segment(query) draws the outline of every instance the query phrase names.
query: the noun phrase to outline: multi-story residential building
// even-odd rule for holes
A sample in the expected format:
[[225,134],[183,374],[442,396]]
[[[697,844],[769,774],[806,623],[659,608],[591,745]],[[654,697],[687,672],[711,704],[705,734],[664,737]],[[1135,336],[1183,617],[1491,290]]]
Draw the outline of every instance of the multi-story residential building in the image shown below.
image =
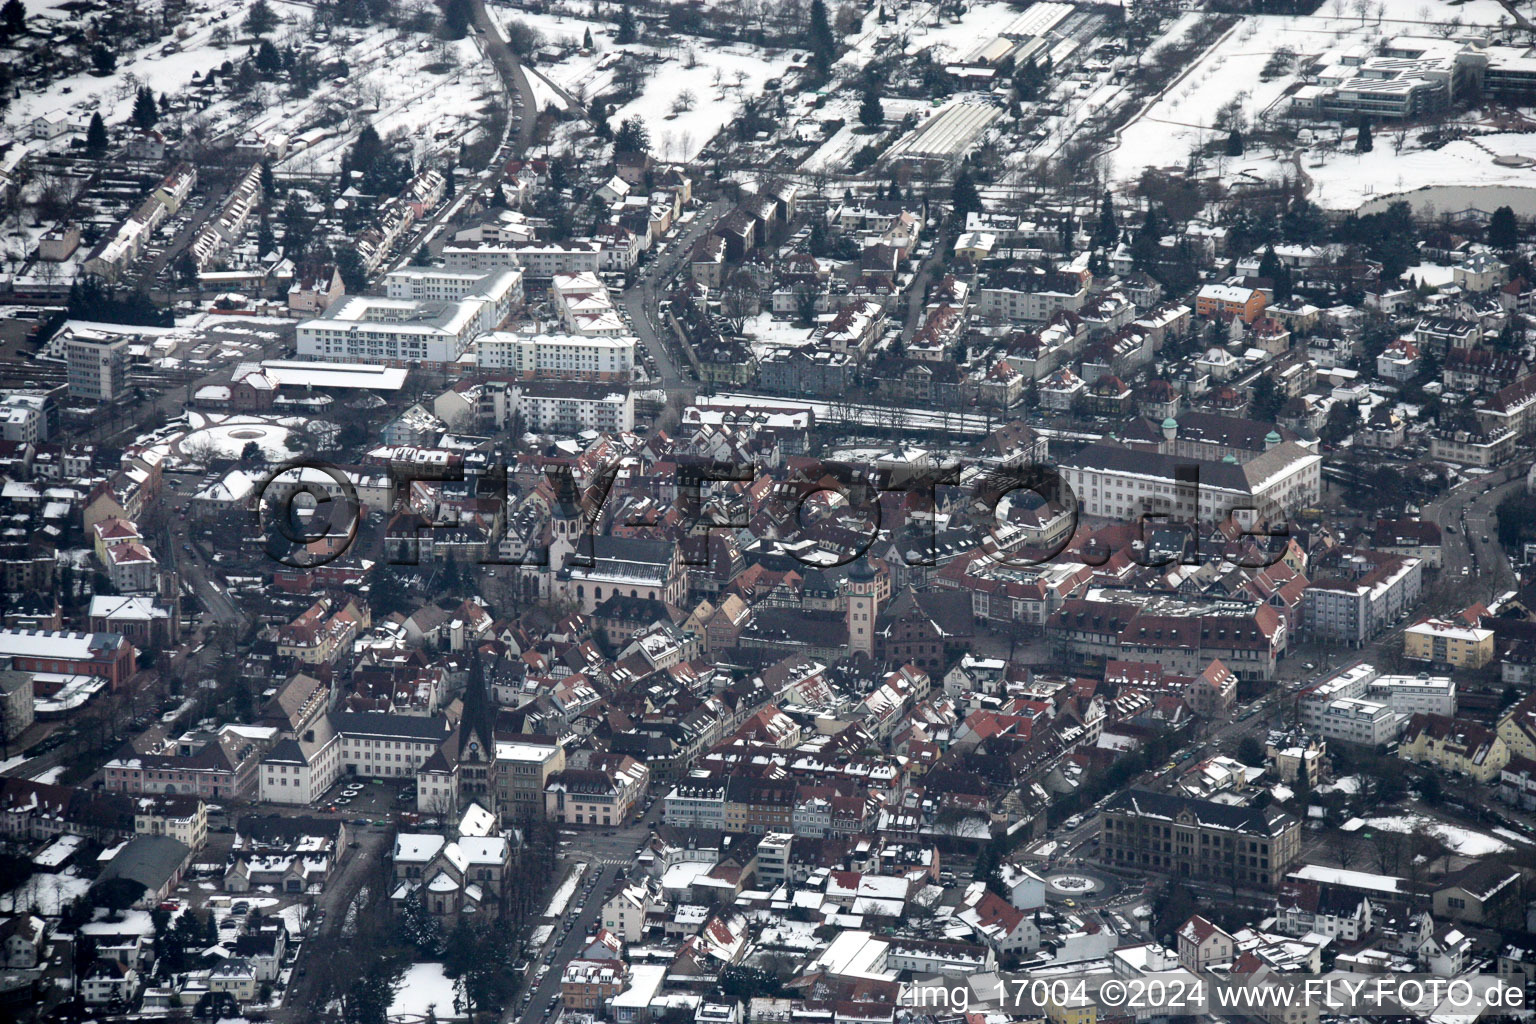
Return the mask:
[[630,381],[633,376],[637,339],[632,336],[588,336],[573,334],[564,335],[493,332],[479,336],[474,343],[476,365],[483,370],[504,372],[526,380]]
[[1498,733],[1479,724],[1440,715],[1415,714],[1404,729],[1398,755],[1406,760],[1435,765],[1445,770],[1467,775],[1480,782],[1490,782],[1498,779],[1510,756],[1509,748]]
[[1445,619],[1427,618],[1407,628],[1404,632],[1404,654],[1406,658],[1459,668],[1472,669],[1481,668],[1492,660],[1494,653],[1494,635],[1492,630]]
[[1087,270],[1068,270],[1049,272],[1032,267],[1021,267],[995,274],[979,289],[976,308],[979,314],[998,323],[1044,323],[1061,311],[1076,312],[1086,304],[1092,276]]
[[1386,743],[1397,737],[1407,719],[1414,714],[1453,715],[1456,708],[1456,683],[1449,677],[1427,675],[1383,675],[1372,665],[1362,661],[1300,691],[1297,698],[1300,721],[1310,730],[1326,738],[1373,745]]
[[135,833],[139,835],[168,835],[182,843],[194,852],[200,851],[207,842],[208,828],[206,803],[197,796],[165,796],[139,798],[135,807]]
[[625,885],[613,893],[603,905],[601,915],[603,927],[626,943],[635,943],[643,937],[647,926],[647,918],[652,908],[658,901],[658,896],[649,880],[642,880]]
[[1348,742],[1373,747],[1396,740],[1405,720],[1384,703],[1356,698],[1340,697],[1327,702],[1317,709],[1313,726],[1321,736],[1328,740]]
[[1242,285],[1214,283],[1203,286],[1196,295],[1196,316],[1229,321],[1236,318],[1250,325],[1262,315],[1267,304],[1267,296],[1259,289]]
[[1098,663],[1111,658],[1152,662],[1171,674],[1198,676],[1215,658],[1240,679],[1260,680],[1273,678],[1276,663],[1288,644],[1288,634],[1283,620],[1272,605],[1199,605],[1188,607],[1175,603],[1145,606],[1097,600],[1068,599],[1046,621],[1046,635],[1058,653],[1075,662]]
[[1488,468],[1504,462],[1513,457],[1519,436],[1505,424],[1497,424],[1484,431],[1478,432],[1463,430],[1436,430],[1430,436],[1430,458],[1435,460],[1482,468]]
[[497,328],[522,298],[522,278],[512,271],[483,277],[484,288],[457,300],[426,300],[347,295],[328,306],[321,316],[301,322],[296,329],[296,348],[299,358],[325,361],[399,365],[426,364],[441,366],[458,361],[477,335]]
[[724,830],[727,779],[711,777],[704,779],[689,779],[679,782],[664,799],[664,820],[668,825],[680,828],[694,828],[712,830]]
[[1335,578],[1316,578],[1304,591],[1302,599],[1302,626],[1313,639],[1342,643],[1352,647],[1361,647],[1416,604],[1422,591],[1422,562],[1415,558],[1390,555],[1371,559],[1356,557],[1340,562]]
[[1099,857],[1110,866],[1202,880],[1233,883],[1245,887],[1274,889],[1300,856],[1300,820],[1274,807],[1259,809],[1130,789],[1115,796],[1103,807]]
[[0,660],[0,714],[0,738],[8,742],[16,739],[32,725],[35,719],[35,690],[33,673],[11,670]]
[[434,267],[405,267],[385,275],[386,296],[390,299],[446,302],[455,302],[478,295],[505,296],[510,306],[515,307],[523,302],[521,271],[514,269],[483,272],[445,269]]
[[1496,728],[1499,735],[1513,755],[1536,761],[1536,693],[1531,693],[1520,700],[1499,718]]
[[628,982],[628,967],[624,961],[616,959],[575,959],[567,963],[561,977],[560,997],[562,1006],[568,1010],[589,1012],[600,1016],[612,1000],[624,990]]
[[632,431],[635,427],[633,394],[627,385],[595,389],[583,382],[554,380],[534,380],[517,384],[514,390],[516,408],[528,430],[575,432],[588,429],[611,433]]
[[649,771],[645,765],[625,755],[610,755],[603,758],[593,758],[588,768],[567,768],[550,775],[544,789],[546,817],[563,824],[623,826],[648,789]]

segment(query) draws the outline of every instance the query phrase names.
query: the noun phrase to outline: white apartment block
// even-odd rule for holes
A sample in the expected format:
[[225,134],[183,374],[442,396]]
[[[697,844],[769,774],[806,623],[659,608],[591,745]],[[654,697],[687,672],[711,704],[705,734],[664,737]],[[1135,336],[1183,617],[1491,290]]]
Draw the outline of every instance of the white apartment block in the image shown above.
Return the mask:
[[603,392],[580,382],[560,381],[534,381],[519,385],[516,395],[516,408],[523,418],[526,428],[533,431],[572,432],[589,429],[604,432],[628,432],[634,430],[634,411],[633,394],[627,385]]
[[[1414,675],[1383,675],[1372,664],[1360,662],[1300,692],[1299,699],[1299,717],[1304,725],[1330,739],[1376,744],[1394,739],[1404,723],[1416,712],[1453,716],[1457,705],[1455,681],[1446,676]],[[1390,731],[1386,739],[1375,738]]]
[[1318,733],[1329,741],[1342,741],[1374,746],[1387,743],[1397,738],[1406,719],[1394,712],[1384,703],[1354,698],[1339,698],[1328,702],[1321,708],[1316,727]]
[[1302,602],[1302,617],[1305,629],[1311,637],[1342,642],[1355,647],[1361,646],[1414,606],[1422,590],[1422,562],[1415,558],[1394,556],[1392,559],[1356,577],[1313,582],[1304,592]]
[[629,381],[633,376],[636,342],[634,337],[590,337],[575,335],[530,334],[506,332],[493,332],[480,336],[475,342],[476,365],[481,369],[511,373],[524,378],[608,381]]
[[331,305],[322,316],[299,323],[297,330],[297,357],[332,362],[447,364],[459,360],[476,336],[500,326],[521,299],[521,278],[515,271],[485,278],[488,287],[457,300],[442,301],[366,296],[346,296]]
[[1457,709],[1457,690],[1455,681],[1450,676],[1432,676],[1426,673],[1418,675],[1383,675],[1371,682],[1366,691],[1368,699],[1385,702],[1397,713],[1405,717],[1420,713],[1454,717]]
[[395,299],[452,302],[478,295],[495,296],[507,296],[513,306],[522,305],[522,271],[514,269],[483,272],[446,270],[438,267],[406,267],[392,272],[385,276],[386,296]]
[[596,242],[574,241],[562,244],[542,243],[507,244],[501,243],[457,244],[444,246],[440,254],[447,270],[487,272],[521,267],[529,278],[551,278],[557,274],[596,272],[602,269],[602,247]]

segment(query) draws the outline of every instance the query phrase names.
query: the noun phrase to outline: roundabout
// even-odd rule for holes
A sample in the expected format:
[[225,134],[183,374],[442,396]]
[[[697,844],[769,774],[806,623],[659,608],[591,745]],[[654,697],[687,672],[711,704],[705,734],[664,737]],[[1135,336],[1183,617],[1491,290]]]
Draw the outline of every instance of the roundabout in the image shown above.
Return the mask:
[[1096,905],[1108,901],[1121,892],[1124,887],[1122,882],[1111,875],[1098,872],[1084,864],[1074,863],[1068,869],[1043,874],[1047,901],[1058,903],[1070,903],[1074,905]]

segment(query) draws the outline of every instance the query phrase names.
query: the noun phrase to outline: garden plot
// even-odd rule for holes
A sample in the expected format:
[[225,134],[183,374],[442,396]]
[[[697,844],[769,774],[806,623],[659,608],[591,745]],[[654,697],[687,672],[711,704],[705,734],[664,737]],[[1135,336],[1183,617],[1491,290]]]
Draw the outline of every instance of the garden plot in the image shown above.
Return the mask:
[[[314,13],[310,7],[285,0],[274,0],[273,7],[285,21],[268,37],[279,47],[311,48],[319,61],[344,60],[349,68],[345,80],[322,80],[308,97],[290,98],[281,82],[259,82],[244,99],[221,96],[204,111],[167,116],[203,122],[213,136],[257,132],[267,138],[286,135],[292,146],[279,168],[304,173],[333,173],[359,127],[371,122],[385,138],[393,133],[412,140],[412,156],[418,163],[454,149],[477,133],[483,107],[501,94],[493,70],[482,59],[473,38],[445,43],[382,26],[339,29],[328,42],[315,43],[307,29]],[[15,126],[46,114],[61,114],[84,121],[98,112],[111,130],[118,131],[130,115],[137,89],[145,85],[156,94],[177,95],[189,86],[194,73],[201,76],[229,61],[243,61],[248,51],[241,26],[248,4],[237,0],[218,6],[229,15],[220,22],[203,16],[193,19],[178,52],[163,56],[157,43],[120,55],[116,71],[104,77],[84,73],[56,81],[44,90],[24,93],[8,107],[5,124]],[[230,30],[236,39],[221,45],[212,40],[215,30]],[[334,121],[337,108],[350,112],[348,122],[319,128],[322,123]],[[317,128],[319,137],[306,146],[302,136]]]
[[[538,13],[496,7],[488,8],[505,36],[508,25],[518,22],[537,32],[544,45],[574,51],[557,63],[537,65],[537,72],[581,105],[612,89],[620,51],[651,58],[640,95],[610,113],[610,124],[615,130],[625,118],[638,117],[646,123],[655,155],[667,160],[686,161],[693,159],[719,130],[735,117],[746,97],[762,93],[765,82],[782,75],[792,62],[792,51],[773,51],[749,45],[673,36],[664,46],[650,41],[620,47],[614,41],[614,25],[558,13]],[[557,93],[534,83],[535,98],[541,109]],[[589,32],[593,43],[590,51],[581,49]]]

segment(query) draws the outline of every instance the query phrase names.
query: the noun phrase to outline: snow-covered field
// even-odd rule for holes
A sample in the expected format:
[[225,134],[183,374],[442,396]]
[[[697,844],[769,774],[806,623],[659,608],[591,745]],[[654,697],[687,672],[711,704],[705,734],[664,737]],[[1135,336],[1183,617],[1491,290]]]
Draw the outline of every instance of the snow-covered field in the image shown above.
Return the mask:
[[0,913],[10,914],[26,912],[34,909],[46,916],[58,916],[60,909],[87,892],[90,886],[89,880],[70,874],[39,873],[34,875],[12,892],[0,896]]
[[429,1010],[437,1020],[464,1019],[467,1015],[455,1009],[455,982],[444,975],[442,963],[427,962],[410,964],[397,986],[388,1014],[391,1021],[426,1020]]
[[1408,834],[1421,828],[1440,839],[1454,853],[1469,857],[1479,857],[1511,851],[1511,847],[1501,840],[1474,830],[1441,822],[1416,814],[1350,820],[1341,827],[1348,832],[1368,828],[1389,832]]
[[1536,134],[1511,134],[1487,136],[1453,142],[1437,150],[1406,149],[1395,155],[1386,132],[1377,132],[1380,139],[1369,154],[1350,151],[1306,154],[1304,171],[1314,184],[1309,197],[1323,208],[1353,209],[1376,198],[1434,186],[1536,186],[1536,171],[1528,166],[1507,166],[1495,162],[1495,155],[1536,160]]
[[[1280,110],[1293,77],[1284,73],[1265,83],[1258,74],[1276,51],[1285,48],[1299,54],[1313,54],[1340,48],[1370,45],[1399,34],[1440,35],[1440,27],[1458,18],[1462,24],[1496,26],[1510,17],[1495,0],[1473,0],[1458,6],[1414,0],[1382,0],[1372,3],[1363,19],[1351,4],[1329,0],[1313,17],[1251,16],[1240,21],[1122,131],[1119,145],[1109,156],[1106,169],[1115,180],[1134,180],[1145,167],[1184,166],[1191,151],[1227,135],[1215,127],[1217,113],[1232,100],[1240,100],[1249,124]],[[1246,169],[1265,176],[1276,175],[1287,169],[1261,156],[1238,158],[1225,164],[1224,174],[1235,175]],[[1367,175],[1378,168],[1341,169],[1341,179],[1351,174]],[[1327,205],[1342,205],[1351,198],[1347,193],[1331,204],[1327,195],[1313,198]],[[1371,156],[1380,156],[1383,146],[1379,143]],[[1460,180],[1447,176],[1438,182]],[[1356,185],[1370,184],[1367,177]]]

